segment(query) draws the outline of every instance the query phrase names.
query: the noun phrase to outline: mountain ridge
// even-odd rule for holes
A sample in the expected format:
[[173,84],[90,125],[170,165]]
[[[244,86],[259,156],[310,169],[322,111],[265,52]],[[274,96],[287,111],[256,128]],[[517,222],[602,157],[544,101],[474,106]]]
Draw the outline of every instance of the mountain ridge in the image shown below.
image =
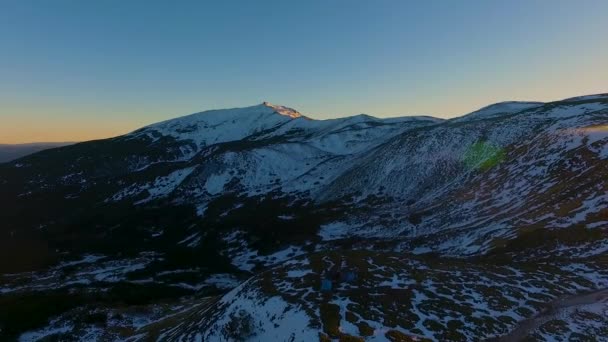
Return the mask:
[[46,149],[59,147],[69,145],[77,142],[33,142],[31,143],[9,144],[0,144],[0,163],[9,162],[28,155],[34,153],[41,151]]

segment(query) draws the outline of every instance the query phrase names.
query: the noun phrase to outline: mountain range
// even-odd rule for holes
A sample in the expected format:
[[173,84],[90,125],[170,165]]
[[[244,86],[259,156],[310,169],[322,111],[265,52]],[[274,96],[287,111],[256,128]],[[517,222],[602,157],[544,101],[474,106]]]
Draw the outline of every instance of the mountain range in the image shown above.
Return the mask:
[[50,142],[46,143],[42,142],[40,143],[12,144],[0,144],[0,163],[9,162],[24,156],[50,148],[59,147],[67,145],[72,144],[71,142]]
[[366,115],[327,120],[313,120],[290,108],[267,103],[243,108],[207,111],[153,124],[116,138],[78,143],[36,153],[0,165],[0,306],[0,336],[25,340],[72,338],[78,340],[319,341],[447,341],[536,339],[541,340],[608,340],[608,93],[548,102],[506,102],[494,104],[461,117],[447,120],[424,116],[382,119]]

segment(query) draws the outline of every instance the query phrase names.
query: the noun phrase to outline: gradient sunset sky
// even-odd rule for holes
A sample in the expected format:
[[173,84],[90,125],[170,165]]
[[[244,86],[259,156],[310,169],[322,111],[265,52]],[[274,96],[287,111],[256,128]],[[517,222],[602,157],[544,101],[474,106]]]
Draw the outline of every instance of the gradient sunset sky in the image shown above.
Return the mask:
[[319,119],[365,113],[380,117],[424,114],[445,118],[458,116],[494,102],[509,100],[549,101],[574,96],[608,91],[608,0],[415,1],[397,0],[358,1],[353,0],[297,1],[154,1],[4,0],[0,2],[0,144],[39,141],[79,141],[118,135],[157,121],[209,109],[248,106],[268,101],[296,108],[304,114]]

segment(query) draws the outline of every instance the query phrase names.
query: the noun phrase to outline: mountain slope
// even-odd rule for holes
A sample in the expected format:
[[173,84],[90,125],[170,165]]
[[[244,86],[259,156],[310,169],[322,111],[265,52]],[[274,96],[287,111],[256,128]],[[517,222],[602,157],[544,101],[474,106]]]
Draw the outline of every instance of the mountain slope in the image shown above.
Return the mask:
[[[513,238],[515,234],[509,228],[524,228],[545,223],[551,228],[566,227],[578,224],[582,226],[601,227],[607,221],[604,206],[606,189],[606,147],[608,136],[605,125],[608,119],[608,113],[605,99],[579,102],[553,103],[514,115],[480,121],[461,123],[449,122],[443,125],[426,128],[398,136],[363,158],[363,162],[345,173],[327,188],[328,197],[347,192],[359,192],[364,197],[379,193],[392,198],[381,212],[402,214],[389,222],[394,233],[419,236],[438,233],[442,243],[429,239],[427,248],[453,251],[457,255],[487,251],[488,247],[481,245],[493,243],[494,237]],[[454,240],[447,239],[447,232],[455,234]]]

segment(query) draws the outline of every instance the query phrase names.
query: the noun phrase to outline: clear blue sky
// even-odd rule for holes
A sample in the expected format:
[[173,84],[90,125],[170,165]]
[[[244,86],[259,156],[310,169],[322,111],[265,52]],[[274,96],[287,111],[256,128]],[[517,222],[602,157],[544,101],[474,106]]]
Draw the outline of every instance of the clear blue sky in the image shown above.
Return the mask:
[[608,0],[419,1],[391,0],[363,1],[347,0],[305,1],[161,1],[1,0],[0,11],[0,142],[79,140],[116,135],[156,121],[206,109],[245,106],[268,101],[291,106],[312,117],[326,118],[363,113],[379,116],[427,114],[442,117],[456,116],[493,102],[505,100],[552,100],[575,95],[608,91]]

